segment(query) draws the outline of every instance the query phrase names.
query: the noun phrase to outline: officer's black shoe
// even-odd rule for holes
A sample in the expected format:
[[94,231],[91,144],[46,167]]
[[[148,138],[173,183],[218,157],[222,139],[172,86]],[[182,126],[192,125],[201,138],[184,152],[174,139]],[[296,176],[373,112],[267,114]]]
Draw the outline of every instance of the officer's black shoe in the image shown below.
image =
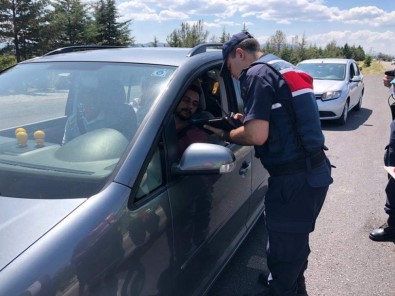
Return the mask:
[[[297,296],[308,296],[307,290],[306,289],[306,285],[304,276],[303,275],[298,278],[297,283],[298,287],[297,292]],[[258,282],[262,284],[262,285],[266,287],[270,287],[271,280],[270,282],[268,279],[268,275],[264,273],[260,273],[258,277]],[[270,295],[271,294],[267,295],[270,296]]]
[[389,226],[386,222],[385,224],[376,229],[375,229],[370,233],[369,238],[374,241],[387,242],[395,242],[395,227],[393,226]]

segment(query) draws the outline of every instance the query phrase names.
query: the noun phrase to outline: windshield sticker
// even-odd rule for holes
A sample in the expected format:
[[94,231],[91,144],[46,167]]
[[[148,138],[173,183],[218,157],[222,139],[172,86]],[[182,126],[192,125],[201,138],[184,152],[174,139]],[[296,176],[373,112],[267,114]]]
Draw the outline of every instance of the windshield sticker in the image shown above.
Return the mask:
[[164,69],[160,69],[162,70],[157,70],[152,73],[151,76],[160,77],[165,77],[168,72],[168,70]]

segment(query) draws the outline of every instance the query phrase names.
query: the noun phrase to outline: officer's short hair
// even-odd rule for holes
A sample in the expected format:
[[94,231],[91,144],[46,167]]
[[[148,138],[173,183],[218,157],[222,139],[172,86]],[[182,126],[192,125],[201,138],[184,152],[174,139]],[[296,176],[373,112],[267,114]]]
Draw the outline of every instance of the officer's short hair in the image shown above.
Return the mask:
[[237,44],[234,49],[230,52],[229,56],[233,58],[236,56],[236,49],[239,48],[240,48],[248,52],[249,53],[253,53],[259,51],[260,51],[260,45],[258,41],[254,38],[249,38],[247,39],[246,39]]

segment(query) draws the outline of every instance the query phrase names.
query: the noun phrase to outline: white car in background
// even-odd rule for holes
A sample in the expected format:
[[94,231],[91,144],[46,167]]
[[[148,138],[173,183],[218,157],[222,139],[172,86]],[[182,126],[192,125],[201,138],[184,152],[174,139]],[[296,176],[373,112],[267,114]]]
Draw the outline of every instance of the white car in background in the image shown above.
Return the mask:
[[314,78],[313,85],[321,120],[336,120],[339,124],[344,125],[348,117],[348,113],[351,109],[358,110],[361,108],[364,91],[364,87],[363,76],[356,62],[352,59],[343,59],[324,58],[320,59],[311,59],[300,62],[297,67],[310,75]]

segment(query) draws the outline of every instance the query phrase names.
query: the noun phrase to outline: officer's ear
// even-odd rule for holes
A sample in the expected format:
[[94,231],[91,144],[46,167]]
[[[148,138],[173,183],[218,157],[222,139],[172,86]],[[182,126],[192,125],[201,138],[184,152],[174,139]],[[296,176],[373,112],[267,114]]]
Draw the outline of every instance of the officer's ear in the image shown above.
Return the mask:
[[246,54],[245,50],[244,50],[241,48],[236,48],[235,55],[235,57],[241,59],[241,60],[245,60],[246,56]]

